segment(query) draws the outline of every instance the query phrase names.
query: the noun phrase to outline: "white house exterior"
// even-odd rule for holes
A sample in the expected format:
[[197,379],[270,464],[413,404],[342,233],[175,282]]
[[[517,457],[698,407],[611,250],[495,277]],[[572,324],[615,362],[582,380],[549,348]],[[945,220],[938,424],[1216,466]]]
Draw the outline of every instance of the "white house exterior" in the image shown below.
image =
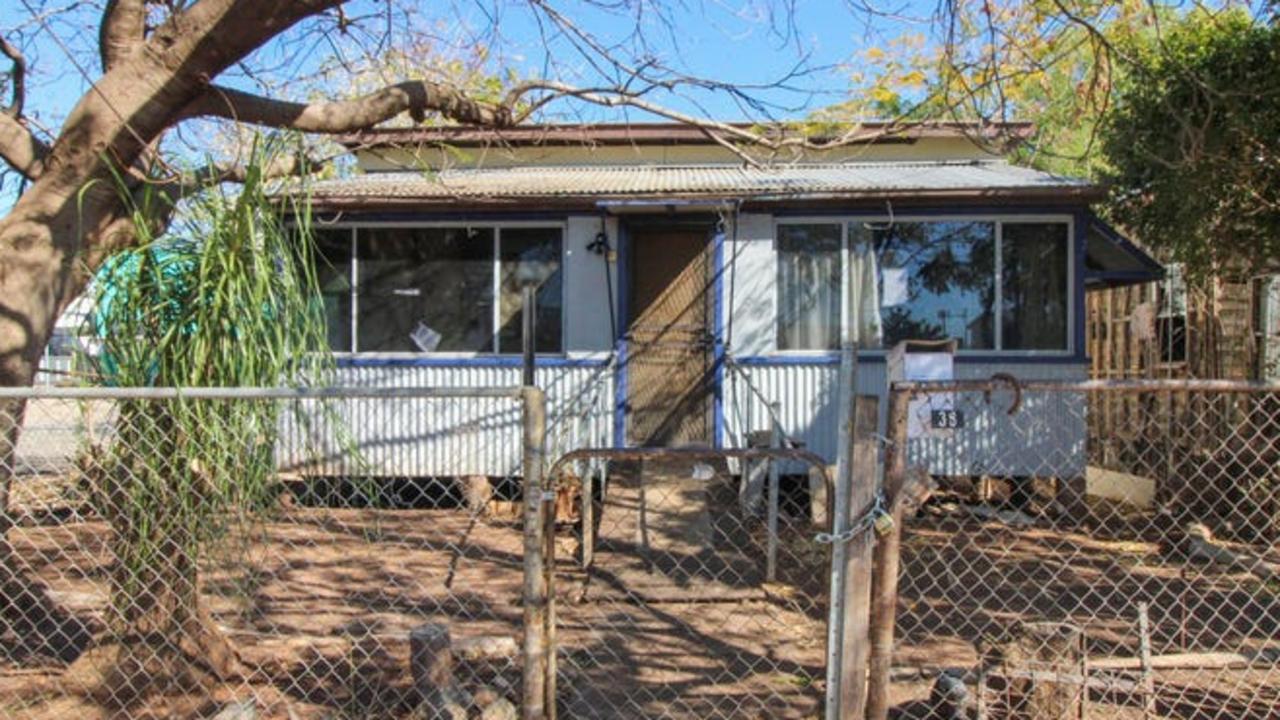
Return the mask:
[[[549,395],[551,450],[645,444],[739,446],[749,431],[767,429],[770,403],[776,403],[784,430],[829,460],[835,460],[837,347],[845,337],[858,342],[858,392],[885,392],[885,349],[902,339],[955,338],[955,376],[1085,379],[1084,296],[1086,284],[1131,282],[1153,277],[1155,263],[1095,219],[1088,206],[1101,192],[1089,183],[1011,165],[987,149],[978,128],[958,124],[867,129],[866,141],[754,167],[689,126],[540,126],[496,133],[463,128],[384,130],[346,139],[359,158],[360,175],[315,183],[309,190],[327,266],[321,276],[342,385],[511,386],[520,380],[519,272],[539,282],[537,381]],[[507,475],[518,466],[519,410],[500,401],[472,400],[380,409],[348,423],[375,475]],[[981,416],[968,422],[972,451],[929,460],[937,474],[1027,474],[1048,455],[1083,458],[1083,413],[1064,407],[1030,407],[1058,429],[1043,447],[991,448],[1002,441]],[[1025,125],[999,128],[1007,135],[1025,133]],[[1064,462],[1062,474],[1083,471]]]

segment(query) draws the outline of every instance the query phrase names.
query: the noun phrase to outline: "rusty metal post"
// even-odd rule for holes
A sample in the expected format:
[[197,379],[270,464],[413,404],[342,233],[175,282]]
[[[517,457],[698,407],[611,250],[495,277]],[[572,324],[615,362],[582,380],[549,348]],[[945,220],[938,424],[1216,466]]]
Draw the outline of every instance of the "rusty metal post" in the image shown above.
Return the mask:
[[523,604],[524,636],[523,699],[522,720],[547,720],[548,639],[547,634],[550,599],[546,573],[544,525],[544,488],[543,475],[545,456],[546,414],[545,394],[537,387],[523,387],[521,391],[523,436],[524,514]]
[[[885,720],[888,712],[888,695],[896,614],[896,604],[900,558],[902,518],[895,518],[894,527],[881,538],[874,549],[868,690],[866,720]],[[890,388],[888,402],[888,428],[889,444],[886,453],[884,484],[886,494],[892,499],[902,487],[906,472],[908,409],[910,393]]]

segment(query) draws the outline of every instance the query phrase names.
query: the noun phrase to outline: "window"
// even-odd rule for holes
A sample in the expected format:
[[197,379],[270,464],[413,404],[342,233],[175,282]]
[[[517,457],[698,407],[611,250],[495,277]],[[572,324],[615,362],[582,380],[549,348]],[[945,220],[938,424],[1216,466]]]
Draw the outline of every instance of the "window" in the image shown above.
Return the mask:
[[357,350],[377,352],[489,352],[493,346],[492,320],[494,229],[465,228],[363,229],[357,230],[358,285]]
[[[561,232],[559,228],[468,227],[356,228],[353,259],[351,229],[316,234],[321,257],[318,268],[328,323],[330,347],[336,351],[405,352],[515,353],[521,349],[522,282],[532,282],[537,288],[538,310],[537,351],[560,352],[562,347]],[[353,265],[357,281],[353,293],[350,281]]]
[[1001,261],[1002,273],[1002,348],[1017,350],[1066,350],[1068,346],[1068,301],[1069,242],[1067,225],[1060,223],[1004,223],[1002,227]]
[[1168,265],[1166,277],[1158,286],[1159,310],[1156,320],[1156,340],[1158,347],[1159,362],[1165,364],[1179,364],[1187,361],[1187,289],[1181,264]]
[[315,270],[324,310],[329,348],[337,351],[349,351],[352,344],[352,285],[351,280],[353,237],[350,229],[317,229],[312,232],[317,254]]
[[850,224],[852,279],[857,292],[854,306],[858,339],[863,347],[888,348],[905,339],[957,339],[962,349],[994,349],[995,259],[995,224],[991,222],[948,221],[944,222],[898,222],[882,225],[859,222]]
[[[849,333],[863,348],[887,349],[906,339],[955,339],[964,350],[1067,351],[1070,347],[1072,241],[1068,222],[1012,219],[908,220],[877,219],[832,223],[784,223],[777,226],[777,346],[779,350],[831,349],[839,346],[842,297],[849,300]],[[842,231],[847,231],[848,287],[841,291],[840,247]]]
[[838,348],[840,340],[841,228],[838,224],[779,225],[777,241],[778,267],[777,275],[778,303],[777,346],[783,350],[821,350]]
[[561,349],[562,285],[560,230],[551,228],[511,228],[502,230],[500,275],[501,279],[499,308],[500,326],[499,346],[502,352],[519,352],[522,348],[523,283],[529,282],[535,285],[536,315],[535,350],[539,352],[557,352]]

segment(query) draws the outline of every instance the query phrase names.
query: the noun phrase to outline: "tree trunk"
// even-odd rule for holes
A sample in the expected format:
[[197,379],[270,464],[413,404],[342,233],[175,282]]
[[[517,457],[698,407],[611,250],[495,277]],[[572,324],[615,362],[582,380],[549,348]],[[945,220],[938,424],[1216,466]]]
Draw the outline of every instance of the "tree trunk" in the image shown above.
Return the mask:
[[110,639],[118,645],[96,691],[102,701],[122,705],[171,688],[197,689],[244,676],[237,652],[201,603],[199,569],[195,554],[200,544],[203,517],[196,507],[204,501],[194,489],[201,486],[196,471],[182,463],[173,442],[178,429],[162,402],[121,402],[117,436],[113,439],[117,452],[94,463],[98,510],[112,528],[113,571],[111,577]]

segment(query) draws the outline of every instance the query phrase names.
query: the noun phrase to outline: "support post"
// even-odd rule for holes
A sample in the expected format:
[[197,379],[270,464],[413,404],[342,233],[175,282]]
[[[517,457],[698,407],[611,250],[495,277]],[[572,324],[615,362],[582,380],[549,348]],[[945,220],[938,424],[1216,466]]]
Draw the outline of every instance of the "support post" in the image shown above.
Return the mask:
[[[767,554],[766,559],[766,580],[770,583],[776,582],[777,570],[779,507],[779,461],[772,457],[768,462]],[[771,403],[773,423],[772,424],[771,447],[782,448],[782,433],[777,421],[781,407],[780,403]]]
[[523,380],[522,384],[526,387],[535,386],[536,321],[536,286],[531,283],[525,283],[522,288],[522,342]]
[[547,720],[546,704],[548,643],[547,632],[550,601],[545,562],[543,482],[546,419],[545,396],[539,388],[525,386],[521,391],[523,407],[524,545],[523,571],[524,639],[523,698],[522,720]]
[[[904,519],[899,511],[894,517],[895,523],[888,533],[880,539],[874,550],[870,628],[870,653],[866,720],[886,720],[888,713],[888,695],[896,614],[896,605],[901,545],[901,527]],[[886,494],[895,501],[905,482],[909,394],[890,388],[888,400],[888,427],[889,445],[886,451],[884,482]]]
[[1142,690],[1143,716],[1144,720],[1157,717],[1156,699],[1152,663],[1152,655],[1149,612],[1149,604],[1141,601],[1138,605],[1138,613],[1140,644],[1141,684]]
[[832,532],[836,537],[832,550],[831,608],[828,622],[826,719],[862,718],[865,706],[870,610],[870,587],[873,538],[866,529],[847,541],[838,537],[861,520],[872,507],[876,496],[876,444],[872,436],[877,429],[878,399],[874,396],[855,397],[855,358],[853,344],[843,345],[838,394],[841,417]]

